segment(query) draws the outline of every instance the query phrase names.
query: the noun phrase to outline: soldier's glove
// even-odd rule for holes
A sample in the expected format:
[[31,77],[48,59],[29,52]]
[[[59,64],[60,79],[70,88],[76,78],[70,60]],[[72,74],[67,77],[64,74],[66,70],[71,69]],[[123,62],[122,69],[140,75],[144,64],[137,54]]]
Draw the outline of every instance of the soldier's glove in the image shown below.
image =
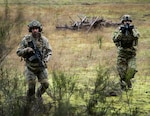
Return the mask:
[[133,35],[135,38],[139,38],[140,36],[139,32],[138,32],[134,29],[132,29]]
[[44,60],[45,64],[46,63],[50,60],[51,55],[48,55]]
[[34,53],[34,50],[30,47],[28,47],[24,49],[24,52],[27,53]]
[[114,36],[113,40],[114,42],[118,42],[121,41],[122,35],[122,34],[123,33],[119,32]]

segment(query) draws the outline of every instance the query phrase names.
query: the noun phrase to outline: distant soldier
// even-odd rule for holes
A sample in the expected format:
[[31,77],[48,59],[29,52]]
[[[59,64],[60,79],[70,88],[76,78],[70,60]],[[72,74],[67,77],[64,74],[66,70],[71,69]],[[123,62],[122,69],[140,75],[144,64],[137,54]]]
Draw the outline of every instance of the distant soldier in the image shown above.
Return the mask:
[[134,78],[136,71],[137,73],[136,66],[136,47],[138,43],[139,33],[135,28],[134,25],[131,25],[132,21],[131,16],[129,15],[123,15],[121,21],[122,24],[117,31],[114,32],[113,41],[118,49],[117,67],[118,72],[120,77],[121,87],[122,90],[126,90],[128,87],[128,89],[132,88],[132,86],[131,79]]
[[27,101],[30,103],[35,100],[36,76],[40,83],[40,87],[37,90],[36,95],[37,99],[42,101],[42,95],[46,90],[49,86],[48,79],[48,75],[47,66],[46,64],[50,58],[50,57],[52,54],[52,50],[47,38],[41,34],[42,30],[42,26],[40,22],[35,20],[34,20],[29,23],[28,28],[29,32],[31,32],[31,34],[25,36],[22,40],[16,52],[19,57],[23,57],[26,63],[25,66],[25,76],[27,80],[28,84],[27,97]]

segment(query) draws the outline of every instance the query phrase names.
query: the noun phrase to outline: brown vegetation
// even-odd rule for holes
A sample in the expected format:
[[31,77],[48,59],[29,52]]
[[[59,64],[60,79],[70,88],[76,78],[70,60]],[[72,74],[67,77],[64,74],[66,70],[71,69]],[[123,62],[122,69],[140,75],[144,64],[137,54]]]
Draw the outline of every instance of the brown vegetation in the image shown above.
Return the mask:
[[[95,16],[101,16],[105,18],[114,22],[120,21],[120,17],[124,14],[130,14],[133,18],[133,22],[138,29],[141,34],[139,42],[138,50],[137,55],[137,67],[139,71],[134,81],[134,92],[133,97],[134,96],[133,102],[135,105],[137,101],[144,93],[145,100],[144,102],[140,101],[136,104],[142,109],[145,108],[147,113],[149,110],[149,105],[144,105],[147,101],[149,104],[149,98],[147,98],[150,92],[147,88],[150,86],[149,81],[150,71],[149,73],[150,65],[149,57],[150,48],[149,44],[150,42],[149,38],[150,34],[149,27],[150,23],[149,22],[150,16],[148,15],[150,6],[149,4],[105,4],[83,5],[23,5],[19,4],[24,9],[18,9],[18,6],[13,4],[9,6],[11,10],[10,11],[10,15],[15,18],[15,11],[22,10],[23,16],[25,20],[21,21],[22,25],[19,30],[14,28],[11,32],[10,39],[6,45],[11,45],[11,42],[13,42],[15,46],[11,53],[7,57],[5,61],[7,61],[7,66],[11,67],[17,67],[18,70],[22,72],[24,68],[23,62],[20,62],[20,58],[16,54],[16,49],[23,36],[28,33],[27,25],[31,20],[36,19],[40,21],[43,25],[44,34],[49,40],[51,44],[53,50],[53,54],[52,58],[48,64],[48,69],[50,73],[55,70],[59,70],[64,72],[78,75],[81,84],[86,84],[94,78],[96,74],[95,68],[100,64],[104,68],[108,68],[112,70],[110,75],[115,78],[116,74],[116,68],[115,70],[117,52],[114,44],[112,41],[112,35],[115,29],[114,27],[97,29],[97,30],[87,33],[84,31],[57,30],[55,28],[58,23],[64,24],[70,21],[69,16],[73,17],[75,19],[77,15],[84,15],[92,17]],[[4,5],[0,7],[0,12],[3,12]]]

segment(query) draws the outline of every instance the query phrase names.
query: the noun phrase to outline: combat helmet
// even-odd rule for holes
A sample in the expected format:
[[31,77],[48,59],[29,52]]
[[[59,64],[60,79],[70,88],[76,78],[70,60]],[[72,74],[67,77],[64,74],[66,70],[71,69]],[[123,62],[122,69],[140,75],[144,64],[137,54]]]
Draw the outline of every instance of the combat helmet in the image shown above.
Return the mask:
[[130,15],[123,15],[121,19],[121,23],[125,22],[123,21],[128,21],[132,22],[132,19]]
[[29,32],[32,32],[33,27],[38,27],[39,28],[39,32],[43,31],[42,30],[42,25],[39,21],[35,20],[32,21],[28,24]]

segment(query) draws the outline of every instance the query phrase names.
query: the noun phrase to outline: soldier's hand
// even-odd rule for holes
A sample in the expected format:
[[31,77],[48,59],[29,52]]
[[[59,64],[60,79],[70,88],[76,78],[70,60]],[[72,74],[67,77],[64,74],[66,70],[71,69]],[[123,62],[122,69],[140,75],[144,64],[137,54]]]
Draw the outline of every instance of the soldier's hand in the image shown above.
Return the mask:
[[134,37],[139,38],[140,36],[139,32],[138,32],[134,29],[132,29],[133,35]]
[[28,53],[34,53],[34,51],[31,47],[27,47],[26,49],[25,47],[25,52]]
[[44,60],[45,64],[46,63],[50,60],[51,55],[48,55]]

